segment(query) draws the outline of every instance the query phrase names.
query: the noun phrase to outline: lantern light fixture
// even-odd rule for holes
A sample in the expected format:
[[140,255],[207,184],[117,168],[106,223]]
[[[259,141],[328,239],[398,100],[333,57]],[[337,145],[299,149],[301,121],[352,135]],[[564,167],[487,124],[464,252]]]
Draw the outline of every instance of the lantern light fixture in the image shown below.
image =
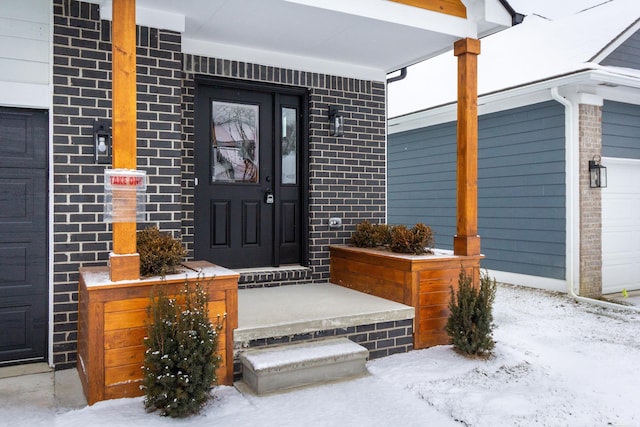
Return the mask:
[[340,111],[338,106],[329,106],[329,114],[330,134],[331,136],[340,137],[344,135],[344,117]]
[[590,188],[607,188],[607,168],[601,164],[601,156],[595,155],[592,160],[589,161],[589,166]]
[[101,119],[97,119],[93,125],[94,149],[94,160],[96,164],[111,164],[111,145],[112,140],[111,135],[111,126],[109,120]]

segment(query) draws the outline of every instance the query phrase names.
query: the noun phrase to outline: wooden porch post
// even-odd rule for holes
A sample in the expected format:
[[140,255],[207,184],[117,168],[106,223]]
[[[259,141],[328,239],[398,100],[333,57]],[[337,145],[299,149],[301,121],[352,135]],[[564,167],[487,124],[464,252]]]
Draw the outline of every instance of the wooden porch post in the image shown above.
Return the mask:
[[[136,137],[136,37],[135,0],[113,0],[112,27],[112,92],[113,130],[112,165],[114,169],[136,169],[136,154],[137,150]],[[136,250],[136,223],[134,219],[134,222],[113,222],[113,251],[110,257],[110,277],[112,281],[129,280],[139,279],[139,256]],[[135,192],[129,191],[122,195],[124,203],[135,211]]]
[[477,56],[480,52],[480,40],[467,38],[454,43],[454,55],[458,57],[458,96],[457,121],[457,233],[454,237],[454,254],[464,256],[480,255],[480,238],[477,233],[477,168],[478,146],[477,93]]

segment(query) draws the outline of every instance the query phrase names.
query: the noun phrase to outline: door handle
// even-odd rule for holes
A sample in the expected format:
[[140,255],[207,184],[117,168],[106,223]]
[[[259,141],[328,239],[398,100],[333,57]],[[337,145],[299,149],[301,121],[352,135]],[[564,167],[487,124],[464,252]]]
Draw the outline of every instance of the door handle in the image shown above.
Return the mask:
[[271,189],[268,189],[265,194],[265,203],[269,204],[273,204],[274,202],[274,197],[273,193]]

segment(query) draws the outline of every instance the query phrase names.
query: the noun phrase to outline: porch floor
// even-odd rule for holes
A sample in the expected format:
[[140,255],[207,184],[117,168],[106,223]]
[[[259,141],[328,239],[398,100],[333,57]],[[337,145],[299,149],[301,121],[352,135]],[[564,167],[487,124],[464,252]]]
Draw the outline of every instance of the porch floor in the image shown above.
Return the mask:
[[234,333],[234,341],[243,342],[263,338],[286,336],[317,331],[399,320],[413,319],[415,314],[413,307],[408,306],[329,283],[323,284],[307,284],[265,288],[242,289],[238,291],[238,327]]

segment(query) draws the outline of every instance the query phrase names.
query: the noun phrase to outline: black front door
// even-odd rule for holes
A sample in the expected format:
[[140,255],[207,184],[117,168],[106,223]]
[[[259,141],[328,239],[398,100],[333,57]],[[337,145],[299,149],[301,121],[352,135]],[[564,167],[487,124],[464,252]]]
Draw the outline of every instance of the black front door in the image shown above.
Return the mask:
[[20,109],[0,108],[0,364],[45,360],[46,352],[48,318],[47,239],[47,168],[48,120],[46,112]]
[[249,86],[228,82],[209,82],[197,84],[195,108],[195,257],[230,268],[272,266],[301,263],[303,243],[303,201],[302,192],[305,174],[303,164],[303,96],[271,86]]

